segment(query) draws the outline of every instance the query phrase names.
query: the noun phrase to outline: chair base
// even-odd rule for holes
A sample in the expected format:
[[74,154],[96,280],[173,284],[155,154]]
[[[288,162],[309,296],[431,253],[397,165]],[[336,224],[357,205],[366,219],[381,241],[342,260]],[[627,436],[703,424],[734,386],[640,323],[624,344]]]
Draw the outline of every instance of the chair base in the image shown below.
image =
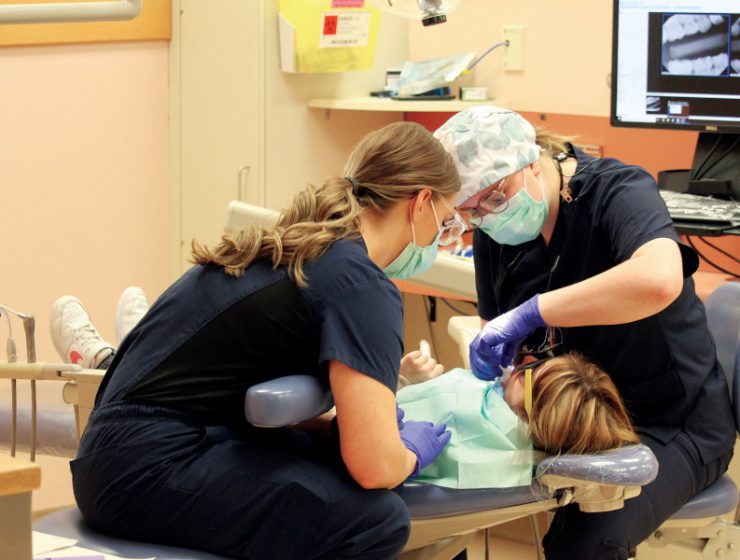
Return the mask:
[[670,545],[676,545],[700,553],[704,559],[731,558],[737,558],[737,554],[740,549],[740,526],[733,524],[721,519],[715,519],[711,524],[698,527],[668,527],[664,526],[654,532],[647,541],[649,546],[660,548]]
[[[451,539],[469,535],[470,540],[476,531],[542,512],[556,509],[560,504],[556,498],[552,498],[531,503],[486,511],[429,519],[412,519],[411,534],[401,560],[447,560],[463,549],[465,544],[455,552],[453,548],[443,548],[445,555],[440,554],[436,547],[447,547]],[[409,554],[418,551],[417,555]]]

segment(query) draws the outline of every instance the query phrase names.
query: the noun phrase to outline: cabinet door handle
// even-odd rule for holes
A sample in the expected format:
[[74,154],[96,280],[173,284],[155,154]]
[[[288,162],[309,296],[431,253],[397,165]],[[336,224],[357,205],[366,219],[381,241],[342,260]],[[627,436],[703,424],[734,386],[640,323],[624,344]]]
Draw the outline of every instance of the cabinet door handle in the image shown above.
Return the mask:
[[243,201],[243,183],[244,185],[243,176],[246,175],[248,179],[248,177],[251,167],[248,165],[244,165],[238,168],[238,173],[237,196],[237,200]]

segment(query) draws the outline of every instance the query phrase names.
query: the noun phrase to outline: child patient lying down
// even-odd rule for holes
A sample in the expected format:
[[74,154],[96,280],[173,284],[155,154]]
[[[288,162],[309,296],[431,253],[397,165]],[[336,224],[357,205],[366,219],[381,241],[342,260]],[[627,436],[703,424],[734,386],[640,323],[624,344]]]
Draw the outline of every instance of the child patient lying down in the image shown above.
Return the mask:
[[563,454],[594,453],[639,441],[616,388],[606,373],[576,353],[571,353],[528,365],[523,363],[507,373],[501,381],[492,382],[477,379],[469,369],[455,369],[422,383],[406,386],[398,391],[397,400],[407,419],[444,422],[452,433],[452,438],[439,457],[416,477],[417,481],[453,488],[470,488],[522,486],[531,484],[533,466],[533,449],[549,455]]

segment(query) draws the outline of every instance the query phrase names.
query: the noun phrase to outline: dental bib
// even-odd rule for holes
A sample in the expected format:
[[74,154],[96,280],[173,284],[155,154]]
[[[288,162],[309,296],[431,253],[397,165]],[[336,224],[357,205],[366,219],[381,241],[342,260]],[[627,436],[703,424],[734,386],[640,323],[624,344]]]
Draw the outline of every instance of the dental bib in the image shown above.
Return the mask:
[[404,411],[406,419],[434,422],[444,422],[452,433],[451,440],[436,460],[425,468],[412,480],[457,489],[484,488],[499,488],[531,485],[534,459],[532,445],[525,425],[510,408],[495,389],[493,382],[477,379],[470,370],[455,369],[424,383],[408,386],[398,391],[397,402]]

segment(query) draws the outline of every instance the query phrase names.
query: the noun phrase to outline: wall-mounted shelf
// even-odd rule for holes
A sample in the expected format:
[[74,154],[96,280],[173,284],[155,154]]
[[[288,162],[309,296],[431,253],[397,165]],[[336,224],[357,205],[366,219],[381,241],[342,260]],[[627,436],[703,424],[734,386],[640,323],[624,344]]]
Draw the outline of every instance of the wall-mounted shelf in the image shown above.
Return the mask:
[[473,101],[447,100],[400,101],[387,98],[365,97],[355,98],[336,98],[310,99],[307,107],[323,109],[396,112],[458,112],[472,106],[484,104],[495,104],[502,107],[501,101]]

